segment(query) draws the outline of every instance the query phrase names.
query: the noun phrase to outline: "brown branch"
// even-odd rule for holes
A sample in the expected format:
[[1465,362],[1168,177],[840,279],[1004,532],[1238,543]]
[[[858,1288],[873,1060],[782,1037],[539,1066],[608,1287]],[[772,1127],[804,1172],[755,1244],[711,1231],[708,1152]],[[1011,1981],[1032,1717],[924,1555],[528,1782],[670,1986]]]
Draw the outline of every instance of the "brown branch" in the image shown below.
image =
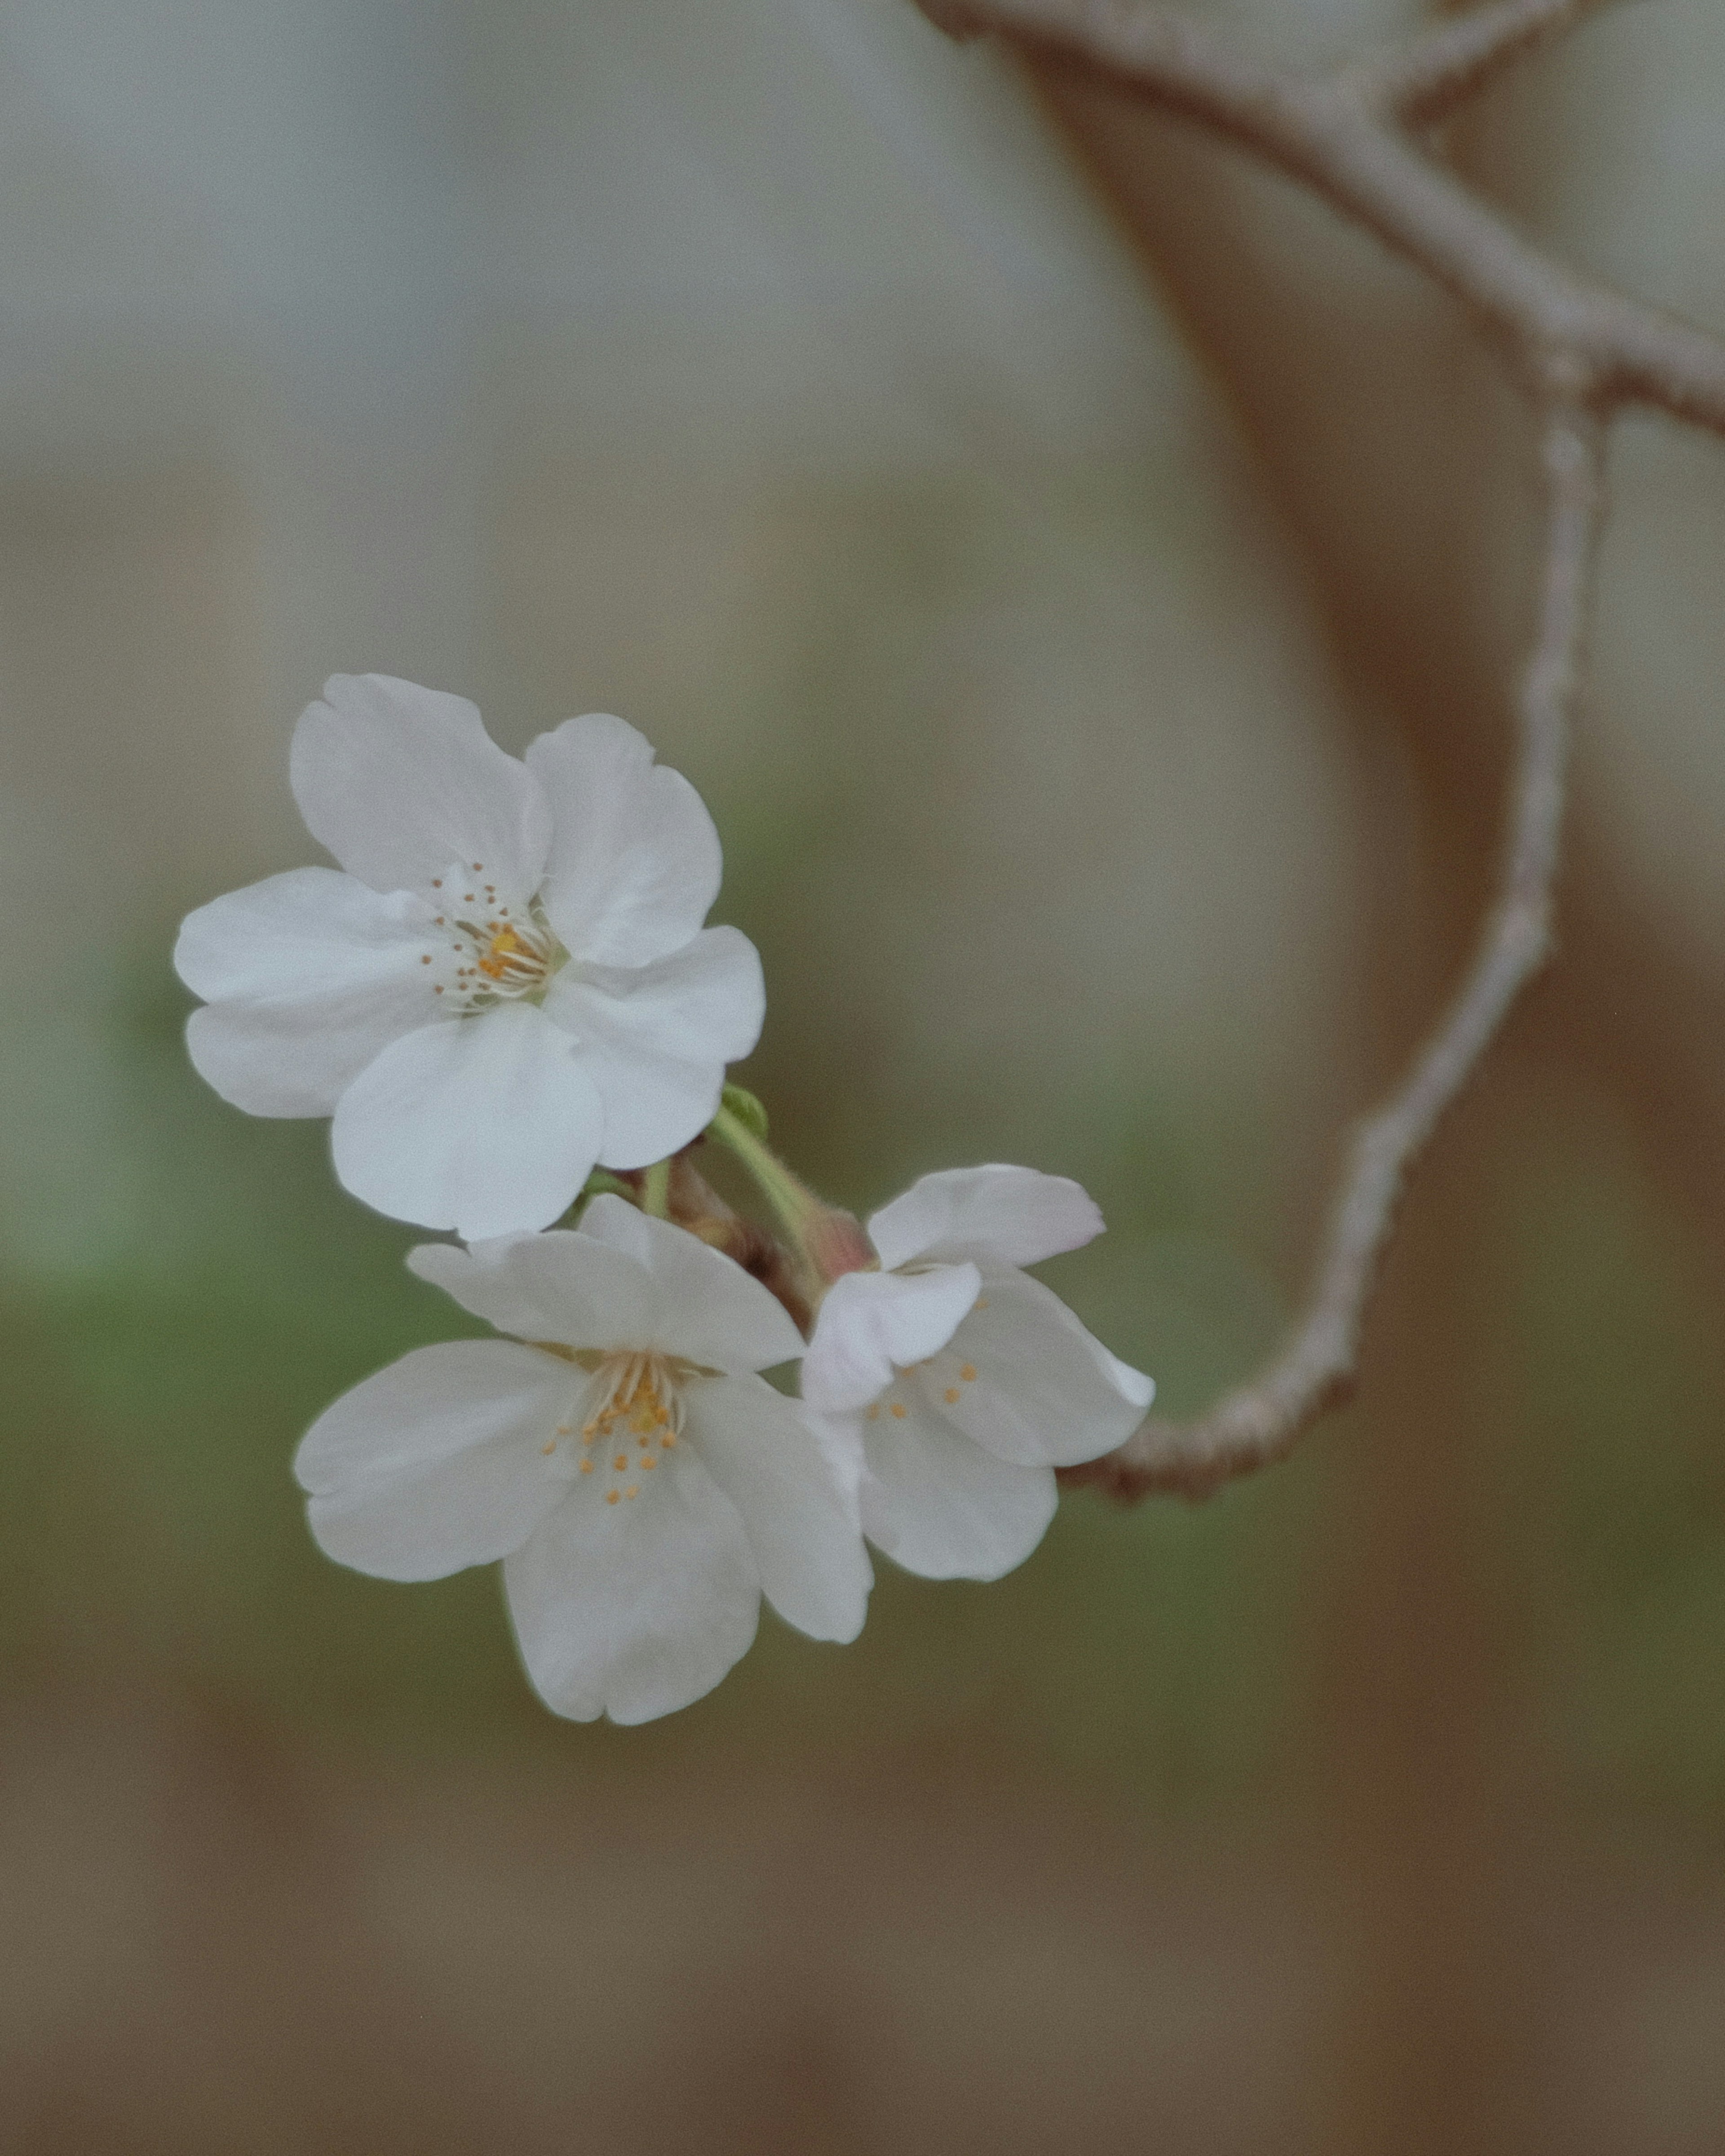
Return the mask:
[[1409,126],[1432,126],[1510,65],[1553,41],[1612,0],[1493,0],[1491,3],[1431,27],[1399,46],[1348,69],[1346,78],[1362,99]]
[[1631,300],[1556,261],[1424,151],[1407,131],[1408,122],[1445,110],[1516,56],[1582,18],[1594,0],[1506,0],[1471,39],[1464,34],[1473,17],[1442,23],[1378,64],[1357,64],[1325,77],[1260,64],[1207,27],[1170,11],[1126,0],[921,0],[926,13],[956,35],[992,30],[1094,69],[1160,108],[1205,127],[1304,185],[1451,291],[1537,388],[1611,406],[1642,403],[1725,434],[1725,342],[1672,315]]
[[1459,993],[1396,1093],[1357,1132],[1307,1312],[1268,1370],[1189,1425],[1150,1418],[1118,1451],[1065,1475],[1067,1481],[1095,1482],[1125,1501],[1158,1490],[1205,1496],[1226,1481],[1283,1458],[1311,1422],[1353,1388],[1361,1325],[1408,1173],[1445,1110],[1470,1075],[1522,988],[1547,957],[1574,713],[1579,697],[1604,505],[1602,421],[1587,408],[1559,403],[1548,415],[1543,455],[1548,509],[1542,603],[1537,637],[1521,690],[1519,751],[1504,870],[1480,950]]
[[1606,0],[1493,0],[1469,15],[1440,22],[1384,54],[1322,75],[1263,64],[1202,23],[1144,0],[919,0],[927,15],[957,36],[1001,32],[1039,56],[1081,65],[1158,109],[1202,127],[1302,185],[1450,292],[1500,350],[1546,413],[1549,523],[1540,634],[1521,696],[1522,742],[1505,876],[1474,968],[1397,1094],[1358,1133],[1305,1318],[1268,1370],[1188,1427],[1151,1419],[1116,1455],[1069,1473],[1129,1500],[1157,1488],[1197,1496],[1286,1455],[1304,1430],[1353,1383],[1361,1324],[1407,1172],[1546,952],[1567,755],[1601,509],[1604,427],[1620,406],[1640,403],[1725,434],[1725,341],[1574,272],[1548,255],[1414,139],[1518,59],[1575,25]]

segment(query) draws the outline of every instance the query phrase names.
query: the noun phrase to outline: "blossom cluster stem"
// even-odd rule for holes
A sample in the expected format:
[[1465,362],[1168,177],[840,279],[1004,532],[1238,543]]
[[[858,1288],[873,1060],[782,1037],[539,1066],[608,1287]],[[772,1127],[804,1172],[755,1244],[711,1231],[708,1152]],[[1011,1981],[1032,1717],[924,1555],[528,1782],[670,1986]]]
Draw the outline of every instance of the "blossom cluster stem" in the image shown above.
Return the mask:
[[806,1231],[811,1220],[825,1209],[820,1200],[735,1112],[722,1105],[710,1124],[708,1134],[727,1148],[747,1172],[796,1246],[806,1253]]

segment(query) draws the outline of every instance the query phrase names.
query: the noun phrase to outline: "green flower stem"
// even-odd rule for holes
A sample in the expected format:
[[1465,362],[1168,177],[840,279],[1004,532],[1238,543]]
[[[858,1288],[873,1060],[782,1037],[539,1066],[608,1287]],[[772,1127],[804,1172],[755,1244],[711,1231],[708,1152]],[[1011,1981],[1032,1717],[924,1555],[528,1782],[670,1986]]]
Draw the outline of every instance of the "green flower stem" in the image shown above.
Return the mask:
[[670,1219],[670,1163],[667,1158],[646,1168],[643,1179],[641,1201],[643,1210],[650,1216],[663,1219]]
[[825,1210],[819,1200],[732,1110],[721,1106],[708,1127],[710,1136],[726,1146],[746,1169],[799,1250],[806,1250],[805,1231],[812,1220]]

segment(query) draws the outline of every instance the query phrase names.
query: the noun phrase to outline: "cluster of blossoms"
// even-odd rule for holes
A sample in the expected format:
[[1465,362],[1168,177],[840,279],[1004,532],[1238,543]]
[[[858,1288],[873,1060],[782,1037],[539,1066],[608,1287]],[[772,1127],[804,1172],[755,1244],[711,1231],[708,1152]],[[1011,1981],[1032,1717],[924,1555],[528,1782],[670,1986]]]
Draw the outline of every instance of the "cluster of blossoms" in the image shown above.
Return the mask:
[[[330,1557],[374,1576],[418,1581],[500,1559],[522,1658],[541,1697],[561,1715],[639,1722],[698,1699],[748,1650],[762,1596],[814,1638],[847,1642],[861,1630],[872,1575],[865,1541],[927,1577],[999,1578],[1035,1548],[1056,1505],[1055,1468],[1096,1458],[1127,1436],[1152,1398],[1152,1381],[1116,1359],[1025,1267],[1089,1241],[1103,1225],[1095,1204],[1070,1180],[999,1164],[927,1175],[861,1225],[817,1199],[766,1146],[764,1111],[724,1075],[756,1043],[765,1008],[758,956],[739,931],[702,926],[721,882],[718,835],[696,792],[619,718],[572,718],[514,759],[490,742],[472,704],[385,677],[335,677],[297,724],[291,783],[308,827],[341,865],[291,870],[206,905],[183,923],[175,963],[203,1004],[187,1024],[193,1062],[223,1097],[258,1115],[331,1116],[333,1163],[346,1188],[383,1213],[461,1237],[415,1248],[409,1265],[504,1337],[422,1348],[353,1389],[313,1424],[295,1460],[314,1535]],[[725,1145],[751,1174],[774,1219],[772,1232],[727,1207],[695,1165],[705,1142]],[[798,1399],[759,1373],[799,1363]]]

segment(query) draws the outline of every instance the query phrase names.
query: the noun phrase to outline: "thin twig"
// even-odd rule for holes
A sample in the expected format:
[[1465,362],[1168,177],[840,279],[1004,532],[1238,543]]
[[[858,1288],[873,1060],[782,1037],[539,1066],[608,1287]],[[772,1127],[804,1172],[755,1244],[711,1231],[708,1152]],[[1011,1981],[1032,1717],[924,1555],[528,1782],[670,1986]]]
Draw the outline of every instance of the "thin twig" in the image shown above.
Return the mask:
[[1631,300],[1558,262],[1430,156],[1408,132],[1409,105],[1425,120],[1481,86],[1502,64],[1584,17],[1588,7],[1522,4],[1491,12],[1498,33],[1473,49],[1456,41],[1465,24],[1445,21],[1402,46],[1384,64],[1357,64],[1323,77],[1259,63],[1203,23],[1137,0],[921,0],[926,13],[957,35],[993,30],[1034,49],[1067,55],[1164,110],[1205,127],[1303,184],[1435,280],[1461,301],[1537,391],[1588,398],[1604,409],[1639,402],[1725,434],[1725,342],[1671,315]]
[[1547,957],[1573,721],[1579,697],[1604,507],[1602,419],[1592,409],[1559,403],[1548,414],[1544,448],[1548,514],[1540,624],[1521,690],[1519,748],[1503,874],[1477,956],[1456,998],[1398,1091],[1357,1132],[1307,1312],[1269,1369],[1189,1425],[1149,1419],[1122,1448],[1065,1478],[1097,1483],[1126,1501],[1159,1490],[1203,1497],[1229,1480],[1284,1457],[1308,1424],[1353,1388],[1363,1319],[1407,1175],[1526,982]]

